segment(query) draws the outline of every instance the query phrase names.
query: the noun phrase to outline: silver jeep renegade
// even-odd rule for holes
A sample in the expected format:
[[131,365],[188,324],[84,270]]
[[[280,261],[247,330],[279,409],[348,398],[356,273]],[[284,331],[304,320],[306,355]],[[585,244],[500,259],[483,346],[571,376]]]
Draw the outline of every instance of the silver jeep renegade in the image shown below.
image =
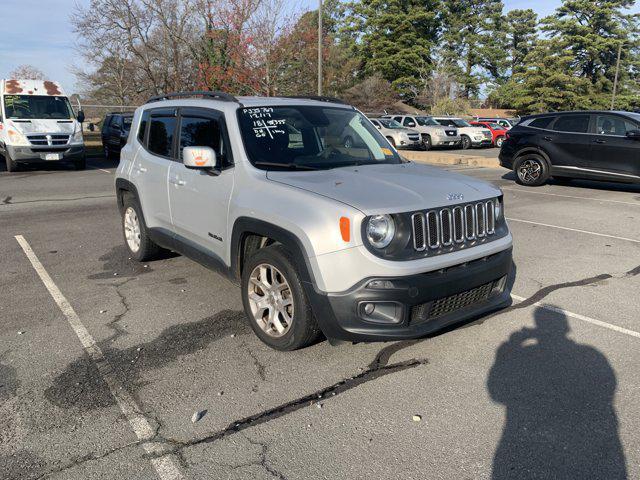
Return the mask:
[[[289,98],[237,97],[217,92],[189,92],[153,98],[136,110],[127,144],[123,148],[115,182],[125,241],[132,257],[140,261],[150,260],[164,249],[174,250],[218,271],[241,286],[244,308],[256,336],[275,349],[290,350],[308,345],[325,335],[329,340],[370,341],[415,338],[502,307],[510,303],[513,241],[504,218],[501,191],[487,183],[439,169],[404,161],[367,118],[356,109],[337,100],[323,97]],[[343,140],[349,134],[355,141],[346,149]]]

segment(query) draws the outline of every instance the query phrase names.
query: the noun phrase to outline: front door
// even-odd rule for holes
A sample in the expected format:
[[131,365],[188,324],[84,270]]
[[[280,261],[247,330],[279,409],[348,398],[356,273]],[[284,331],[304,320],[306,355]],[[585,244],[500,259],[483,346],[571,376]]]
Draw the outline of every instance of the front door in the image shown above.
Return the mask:
[[632,121],[622,116],[613,114],[596,114],[595,119],[595,134],[592,138],[592,154],[589,162],[585,163],[585,167],[614,173],[640,176],[640,141],[626,137],[626,132],[640,128]]
[[[178,240],[209,254],[213,253],[217,257],[227,262],[226,248],[230,241],[230,232],[227,228],[229,202],[234,184],[234,173],[232,156],[223,114],[209,109],[190,108],[181,110],[179,132],[177,161],[172,164],[169,174],[169,194],[173,227]],[[216,154],[218,164],[221,168],[219,176],[207,171],[186,168],[182,162],[182,149],[189,146],[210,147]]]

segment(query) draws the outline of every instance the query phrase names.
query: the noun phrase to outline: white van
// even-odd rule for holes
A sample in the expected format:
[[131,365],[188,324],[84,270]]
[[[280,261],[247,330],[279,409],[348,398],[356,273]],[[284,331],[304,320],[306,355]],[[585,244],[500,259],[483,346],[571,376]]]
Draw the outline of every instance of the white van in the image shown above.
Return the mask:
[[81,125],[84,118],[83,112],[79,111],[76,118],[68,98],[63,92],[59,84],[52,81],[9,79],[2,79],[0,83],[0,152],[5,158],[7,171],[11,172],[16,171],[20,163],[48,161],[71,161],[77,170],[86,169],[86,157]]

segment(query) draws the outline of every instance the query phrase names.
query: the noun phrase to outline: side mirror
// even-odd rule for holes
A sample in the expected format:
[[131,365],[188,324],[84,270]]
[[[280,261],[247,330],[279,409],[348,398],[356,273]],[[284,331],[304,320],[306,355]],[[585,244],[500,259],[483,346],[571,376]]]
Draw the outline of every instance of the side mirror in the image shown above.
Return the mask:
[[84,110],[79,110],[77,115],[77,119],[79,123],[83,123],[85,119],[85,115],[83,111]]
[[95,130],[95,125],[92,123],[91,122],[88,126],[89,131],[94,132]]
[[407,126],[410,127],[414,127],[417,125],[413,122],[409,122],[405,125]]
[[375,127],[380,130],[381,128],[381,126],[376,124]]
[[212,148],[208,147],[183,147],[183,163],[185,167],[193,169],[211,170],[217,168],[217,161],[216,154]]
[[632,130],[630,130],[626,132],[626,137],[635,140],[640,140],[640,130],[636,129]]

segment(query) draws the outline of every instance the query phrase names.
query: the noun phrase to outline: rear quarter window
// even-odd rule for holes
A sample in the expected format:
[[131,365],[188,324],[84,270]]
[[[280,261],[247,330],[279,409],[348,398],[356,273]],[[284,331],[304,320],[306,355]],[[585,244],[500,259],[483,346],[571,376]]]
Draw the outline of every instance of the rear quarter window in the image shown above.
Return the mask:
[[550,116],[548,117],[543,117],[537,118],[530,122],[528,126],[535,128],[539,128],[544,129],[549,127],[549,126],[553,121],[556,117]]
[[150,121],[148,143],[148,149],[150,152],[160,156],[169,157],[171,156],[174,136],[177,122],[177,118],[174,116],[153,116]]

